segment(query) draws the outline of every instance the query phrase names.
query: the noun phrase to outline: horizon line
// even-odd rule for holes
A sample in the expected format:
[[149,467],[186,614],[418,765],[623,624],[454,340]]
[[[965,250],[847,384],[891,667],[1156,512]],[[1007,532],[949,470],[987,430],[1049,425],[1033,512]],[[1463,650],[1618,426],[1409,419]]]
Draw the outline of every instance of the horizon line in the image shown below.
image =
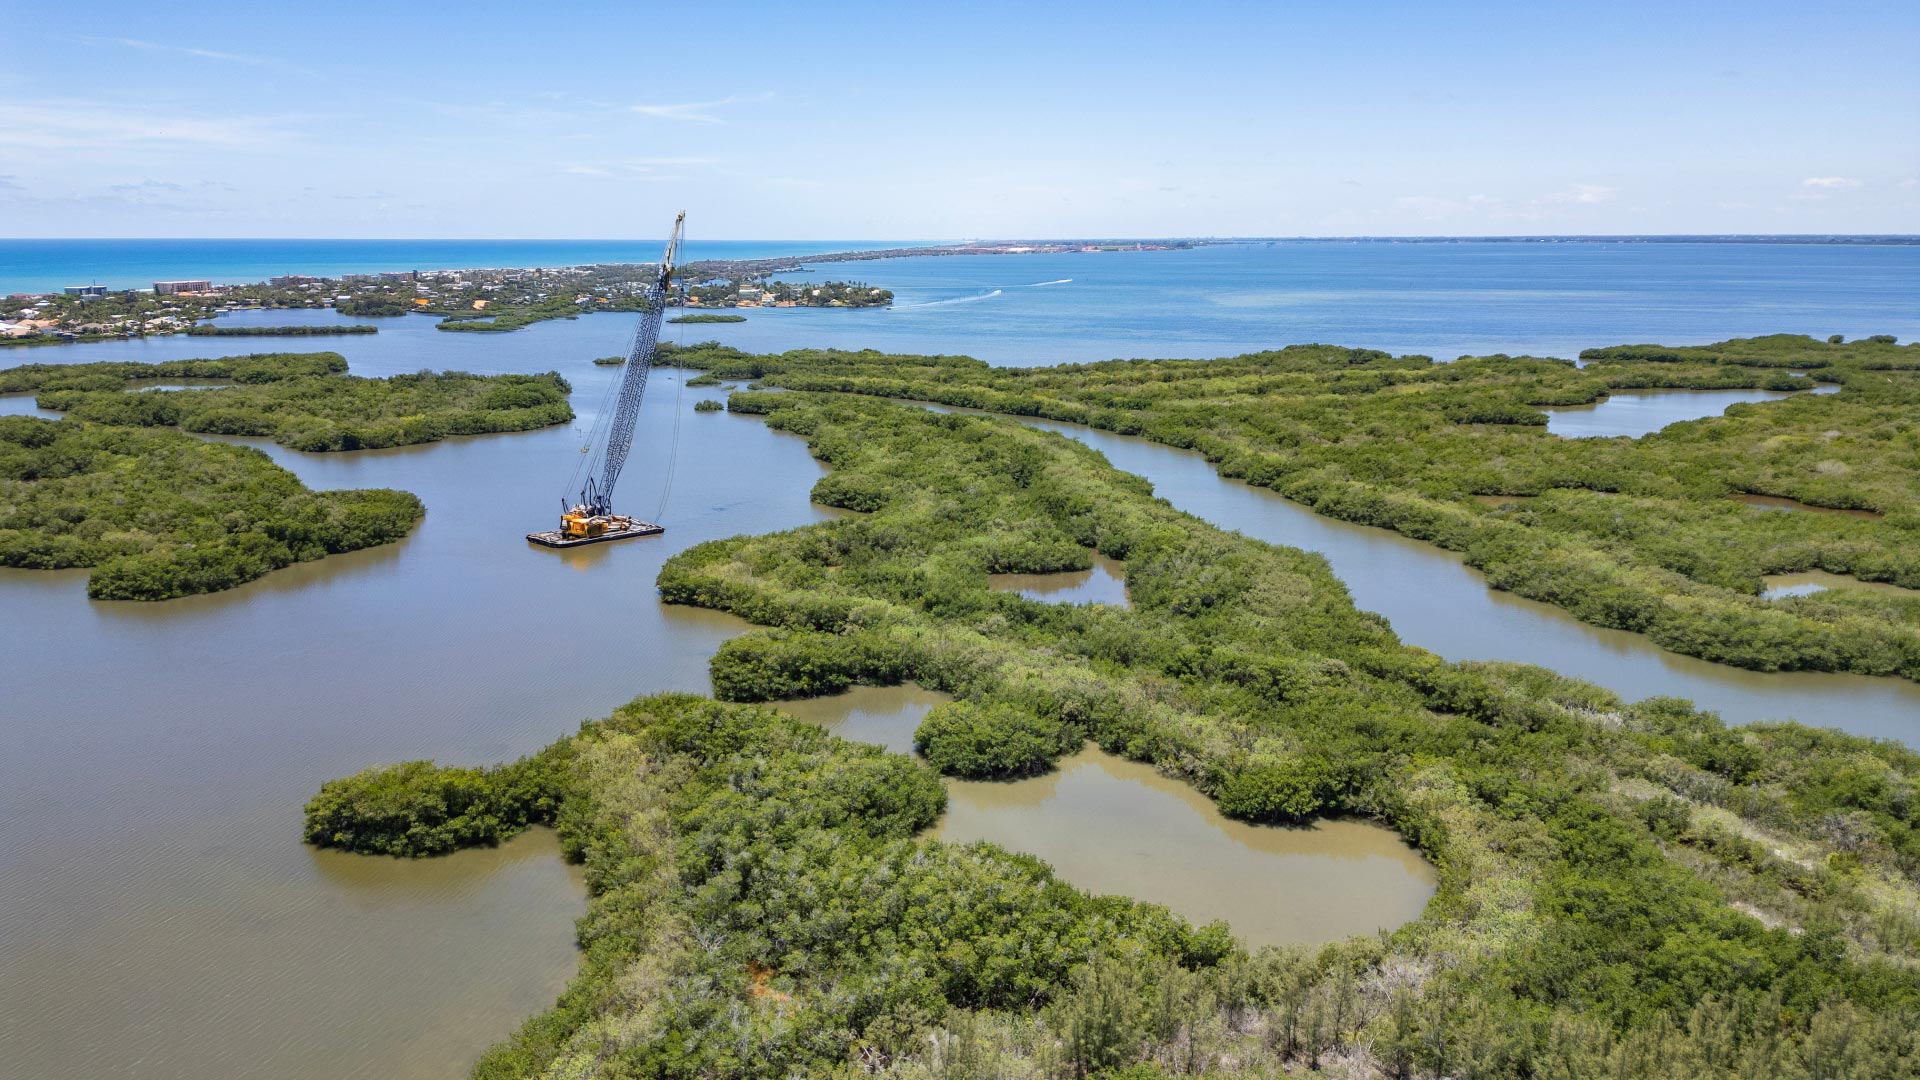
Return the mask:
[[[1605,240],[1640,239],[1867,239],[1920,240],[1920,233],[1854,232],[1642,232],[1590,233],[1457,233],[1255,234],[1130,235],[981,238],[877,238],[869,239],[750,237],[704,238],[689,243],[807,243],[921,245],[978,245],[1143,242],[1196,242],[1406,240]],[[658,237],[383,236],[0,236],[0,243],[27,242],[295,241],[314,242],[408,242],[625,243],[657,241]]]

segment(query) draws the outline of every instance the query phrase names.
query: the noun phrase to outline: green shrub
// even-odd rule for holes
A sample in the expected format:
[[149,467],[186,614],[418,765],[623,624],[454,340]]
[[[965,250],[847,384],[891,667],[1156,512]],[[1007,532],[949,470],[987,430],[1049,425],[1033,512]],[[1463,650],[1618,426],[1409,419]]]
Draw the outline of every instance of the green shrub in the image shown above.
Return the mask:
[[1081,744],[1083,735],[1057,720],[1046,719],[1010,704],[977,705],[962,701],[942,703],[931,709],[914,734],[914,747],[942,774],[981,779],[1001,779],[1029,775],[1047,770],[1058,758]]
[[512,837],[540,818],[543,790],[526,782],[526,764],[492,770],[444,767],[422,760],[393,765],[377,766],[323,785],[305,808],[305,839],[315,846],[340,848],[360,853],[418,857],[445,853],[468,847],[493,845]]

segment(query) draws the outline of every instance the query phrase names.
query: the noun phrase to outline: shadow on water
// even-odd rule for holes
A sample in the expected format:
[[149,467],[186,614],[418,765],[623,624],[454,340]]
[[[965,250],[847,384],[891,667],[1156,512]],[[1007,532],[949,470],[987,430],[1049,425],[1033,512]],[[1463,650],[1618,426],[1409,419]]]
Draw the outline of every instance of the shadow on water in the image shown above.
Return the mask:
[[1094,551],[1092,565],[1088,570],[1030,574],[989,574],[989,587],[996,591],[1016,592],[1028,599],[1062,605],[1096,604],[1130,607],[1125,581],[1124,563]]
[[[1315,943],[1396,927],[1418,917],[1437,886],[1434,869],[1393,831],[1369,823],[1341,820],[1300,828],[1258,826],[1226,819],[1206,796],[1146,765],[1117,757],[1090,745],[1047,774],[1013,782],[946,781],[949,808],[930,835],[952,842],[988,841],[1047,860],[1065,881],[1097,893],[1118,893],[1165,905],[1199,924],[1223,918],[1249,945]],[[895,687],[861,687],[830,697],[779,703],[777,707],[848,738],[911,753],[913,731],[930,708],[948,697],[910,685]]]

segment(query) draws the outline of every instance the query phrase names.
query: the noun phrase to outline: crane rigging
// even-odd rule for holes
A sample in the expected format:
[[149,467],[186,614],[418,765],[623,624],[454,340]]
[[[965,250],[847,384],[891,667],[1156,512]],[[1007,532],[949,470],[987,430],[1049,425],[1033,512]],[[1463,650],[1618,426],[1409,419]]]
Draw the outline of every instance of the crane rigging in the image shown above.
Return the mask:
[[584,482],[573,502],[565,492],[561,497],[563,511],[558,529],[527,533],[528,541],[551,547],[569,547],[662,533],[664,526],[612,512],[613,491],[631,450],[635,426],[657,349],[659,335],[683,230],[685,214],[683,210],[676,218],[656,275],[646,289],[644,307],[631,340],[610,421],[604,409],[594,431],[598,437],[604,422],[604,438],[594,438],[582,452],[592,454],[586,465]]

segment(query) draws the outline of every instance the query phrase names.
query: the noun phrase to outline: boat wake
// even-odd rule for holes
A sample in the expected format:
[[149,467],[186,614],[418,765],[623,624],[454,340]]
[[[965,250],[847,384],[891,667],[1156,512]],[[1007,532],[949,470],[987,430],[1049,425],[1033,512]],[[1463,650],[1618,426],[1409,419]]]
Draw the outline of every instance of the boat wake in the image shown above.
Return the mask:
[[938,306],[942,306],[979,301],[1002,295],[1003,289],[993,289],[992,291],[982,294],[928,302],[907,306],[911,309]]
[[1041,282],[1037,283],[1033,283],[1026,287],[1038,287],[1062,284],[1071,283],[1074,279],[1068,278]]

